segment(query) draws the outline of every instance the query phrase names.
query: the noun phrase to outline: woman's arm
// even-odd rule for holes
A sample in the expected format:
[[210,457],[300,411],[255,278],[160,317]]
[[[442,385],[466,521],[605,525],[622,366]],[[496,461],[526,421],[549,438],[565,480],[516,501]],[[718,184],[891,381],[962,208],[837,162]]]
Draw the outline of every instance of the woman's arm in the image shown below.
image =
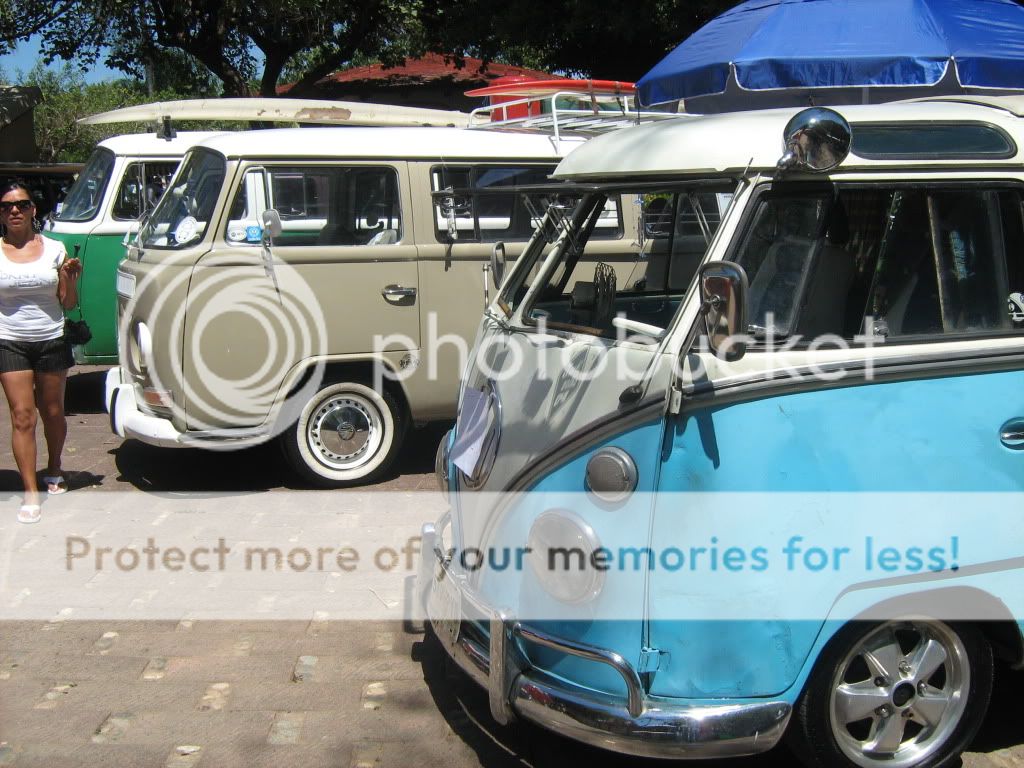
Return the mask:
[[58,285],[57,294],[59,302],[64,309],[73,309],[79,302],[77,282],[81,272],[81,264],[78,258],[66,258],[61,264],[58,271]]

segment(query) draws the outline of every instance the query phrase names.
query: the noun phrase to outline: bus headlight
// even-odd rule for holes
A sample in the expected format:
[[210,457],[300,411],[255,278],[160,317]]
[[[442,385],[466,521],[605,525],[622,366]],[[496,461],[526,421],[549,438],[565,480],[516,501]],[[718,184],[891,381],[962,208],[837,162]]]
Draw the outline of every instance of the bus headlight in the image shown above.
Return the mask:
[[591,526],[575,513],[568,510],[550,510],[541,514],[534,522],[528,535],[529,561],[534,574],[541,585],[551,596],[565,603],[581,603],[594,599],[601,591],[604,581],[604,570],[595,567],[594,554],[601,547],[599,539]]

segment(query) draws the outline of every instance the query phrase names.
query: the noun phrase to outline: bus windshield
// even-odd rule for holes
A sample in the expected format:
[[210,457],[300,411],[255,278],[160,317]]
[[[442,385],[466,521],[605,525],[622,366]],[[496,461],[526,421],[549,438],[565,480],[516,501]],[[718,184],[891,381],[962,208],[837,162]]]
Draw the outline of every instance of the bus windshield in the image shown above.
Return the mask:
[[218,196],[224,181],[226,163],[222,156],[208,150],[194,149],[187,154],[180,168],[140,232],[139,241],[144,248],[169,249],[180,249],[190,246],[203,238],[212,217]]
[[55,217],[56,221],[75,222],[91,221],[98,214],[105,191],[109,183],[115,160],[113,152],[104,148],[97,148],[90,157],[86,165],[73,185]]

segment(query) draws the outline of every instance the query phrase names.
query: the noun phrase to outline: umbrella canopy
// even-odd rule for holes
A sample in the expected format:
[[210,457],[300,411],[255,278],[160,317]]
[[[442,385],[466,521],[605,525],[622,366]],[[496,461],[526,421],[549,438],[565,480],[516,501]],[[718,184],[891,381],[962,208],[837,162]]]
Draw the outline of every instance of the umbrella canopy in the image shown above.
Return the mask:
[[688,112],[696,104],[714,105],[712,97],[723,96],[726,110],[735,101],[749,107],[798,103],[811,95],[816,103],[846,103],[940,93],[1024,90],[1024,8],[1013,0],[749,0],[713,19],[670,53],[638,82],[639,99],[646,106],[685,99]]

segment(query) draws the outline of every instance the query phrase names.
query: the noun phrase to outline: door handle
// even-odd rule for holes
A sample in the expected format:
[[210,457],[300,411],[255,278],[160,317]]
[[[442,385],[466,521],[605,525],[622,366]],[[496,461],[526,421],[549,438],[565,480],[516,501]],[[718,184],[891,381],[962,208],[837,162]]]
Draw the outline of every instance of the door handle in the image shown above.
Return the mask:
[[413,287],[409,288],[394,284],[383,287],[381,292],[383,297],[387,299],[398,298],[396,299],[416,297],[417,289]]
[[1003,445],[1009,448],[1019,449],[1024,448],[1024,418],[1009,420],[1000,428],[1000,438]]

